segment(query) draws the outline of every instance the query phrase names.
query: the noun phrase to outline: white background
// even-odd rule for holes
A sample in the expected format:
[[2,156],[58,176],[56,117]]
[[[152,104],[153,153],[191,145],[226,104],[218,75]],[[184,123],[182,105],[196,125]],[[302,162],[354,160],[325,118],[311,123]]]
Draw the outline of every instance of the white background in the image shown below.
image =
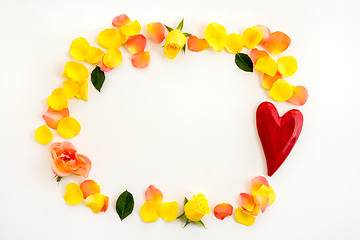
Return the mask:
[[[195,1],[191,0],[177,1],[5,1],[0,2],[0,64],[1,68],[0,173],[0,239],[254,239],[358,239],[360,232],[358,225],[360,209],[358,138],[359,133],[359,40],[360,36],[359,17],[360,2],[356,0],[329,1]],[[143,24],[159,21],[174,26],[185,17],[184,31],[203,37],[206,25],[213,21],[223,24],[229,32],[241,33],[245,28],[258,24],[266,25],[273,31],[280,30],[292,37],[292,42],[285,54],[294,55],[298,59],[299,71],[287,80],[294,85],[304,85],[309,89],[310,97],[306,105],[299,107],[305,118],[303,130],[295,147],[283,165],[269,181],[276,191],[276,201],[264,214],[260,214],[252,227],[241,226],[231,217],[220,222],[211,214],[203,218],[208,229],[192,226],[183,229],[181,222],[165,222],[161,219],[151,224],[144,224],[139,215],[146,187],[153,183],[164,192],[165,201],[177,200],[181,205],[183,198],[201,191],[206,195],[212,208],[219,202],[228,202],[238,207],[238,193],[251,191],[249,183],[252,177],[266,174],[266,164],[255,126],[255,110],[262,101],[272,101],[261,85],[260,74],[243,72],[236,67],[233,56],[226,52],[216,53],[211,50],[199,53],[188,52],[171,61],[164,57],[161,46],[149,42],[147,48],[151,54],[151,63],[146,70],[138,70],[131,66],[129,53],[123,48],[123,63],[115,70],[107,74],[105,84],[100,94],[89,84],[89,102],[70,100],[70,113],[83,125],[80,135],[71,140],[80,152],[90,157],[94,165],[89,177],[101,185],[102,193],[110,196],[109,212],[95,215],[83,203],[77,206],[68,206],[62,198],[67,182],[82,182],[81,177],[66,177],[59,185],[51,178],[49,146],[43,146],[34,141],[34,130],[44,123],[41,117],[46,108],[46,99],[53,89],[61,86],[63,80],[61,76],[65,63],[71,60],[68,51],[71,41],[80,36],[87,38],[92,45],[96,45],[96,36],[102,29],[111,27],[112,17],[124,13]],[[117,196],[127,188],[135,197],[134,213],[121,223],[114,208]],[[281,115],[295,106],[291,104],[275,102]],[[55,141],[63,141],[55,133]]]

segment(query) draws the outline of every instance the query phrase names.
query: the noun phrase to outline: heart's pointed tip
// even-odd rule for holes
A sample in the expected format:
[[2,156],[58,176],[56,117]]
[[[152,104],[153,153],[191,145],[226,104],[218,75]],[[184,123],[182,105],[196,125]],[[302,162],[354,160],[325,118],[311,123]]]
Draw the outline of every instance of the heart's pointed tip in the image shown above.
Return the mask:
[[278,167],[275,171],[274,168],[272,168],[268,167],[267,175],[270,177],[272,177],[277,170],[278,169]]

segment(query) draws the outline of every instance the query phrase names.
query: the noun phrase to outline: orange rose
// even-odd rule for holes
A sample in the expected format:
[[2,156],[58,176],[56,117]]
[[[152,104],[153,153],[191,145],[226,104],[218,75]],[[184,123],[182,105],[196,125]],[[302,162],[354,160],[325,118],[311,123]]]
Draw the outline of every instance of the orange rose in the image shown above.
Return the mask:
[[91,162],[89,158],[81,154],[78,154],[73,144],[69,142],[64,142],[62,143],[58,142],[54,143],[50,146],[51,157],[52,155],[53,160],[51,164],[51,167],[53,171],[57,176],[62,177],[67,176],[71,173],[77,175],[81,175],[86,178],[88,177],[91,166]]

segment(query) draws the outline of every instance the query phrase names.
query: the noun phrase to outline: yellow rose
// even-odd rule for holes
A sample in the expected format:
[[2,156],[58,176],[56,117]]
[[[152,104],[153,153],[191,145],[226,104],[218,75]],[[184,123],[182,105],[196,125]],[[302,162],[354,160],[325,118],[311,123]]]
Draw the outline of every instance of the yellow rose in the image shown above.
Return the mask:
[[187,40],[184,34],[179,30],[174,30],[170,32],[169,33],[166,38],[166,42],[164,48],[164,52],[166,57],[170,59],[174,59],[182,48],[183,48],[187,41]]
[[189,201],[185,204],[184,209],[186,217],[190,220],[196,222],[200,221],[203,217],[205,215],[210,213],[211,212],[209,206],[208,201],[205,196],[201,193],[200,193],[195,196]]

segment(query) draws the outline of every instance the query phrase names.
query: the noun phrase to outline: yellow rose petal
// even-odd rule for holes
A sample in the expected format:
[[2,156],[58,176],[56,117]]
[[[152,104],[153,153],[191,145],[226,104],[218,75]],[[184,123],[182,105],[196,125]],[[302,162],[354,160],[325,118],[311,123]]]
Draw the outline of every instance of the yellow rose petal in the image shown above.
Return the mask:
[[76,95],[77,98],[85,101],[88,101],[88,84],[86,81],[82,83],[78,83],[79,89],[79,90]]
[[77,60],[83,61],[87,59],[89,57],[90,53],[90,45],[86,39],[82,37],[75,39],[71,43],[69,52],[72,57]]
[[278,79],[273,85],[270,91],[269,95],[275,100],[280,102],[288,100],[292,96],[294,87],[283,79]]
[[99,213],[102,209],[104,205],[104,197],[103,195],[99,193],[95,193],[95,194],[88,196],[85,200],[85,206],[89,207],[94,213]]
[[226,43],[225,48],[229,53],[234,54],[238,53],[239,51],[240,53],[244,46],[244,44],[243,39],[241,35],[236,33],[233,33],[228,35]]
[[63,82],[63,87],[65,95],[67,98],[71,98],[76,96],[79,90],[79,84],[71,80],[67,80]]
[[217,23],[211,23],[206,27],[205,34],[205,38],[208,43],[214,50],[214,51],[219,52],[223,50],[226,44],[227,38],[227,33],[225,28],[221,25]]
[[104,55],[104,52],[100,49],[95,47],[91,47],[90,50],[89,56],[86,60],[85,58],[86,62],[87,62],[91,64],[95,64],[99,63]]
[[129,37],[135,35],[139,34],[141,30],[141,27],[138,21],[137,20],[129,22],[125,25],[123,25],[120,29],[121,33]]
[[259,71],[267,74],[271,76],[274,76],[277,72],[277,65],[275,61],[272,57],[268,56],[266,56],[258,59],[255,65],[255,69]]
[[278,59],[277,64],[279,71],[279,73],[283,75],[284,76],[292,76],[297,70],[297,60],[292,56],[286,56]]
[[45,125],[38,127],[35,131],[35,139],[40,143],[45,145],[52,141],[53,137],[53,135],[49,128],[48,129],[47,125]]
[[126,40],[124,41],[123,37],[121,35],[117,30],[113,28],[108,28],[110,29],[106,29],[99,33],[98,37],[97,38],[98,44],[102,47],[106,49],[113,48],[119,48]]
[[264,212],[268,206],[272,205],[275,200],[275,193],[272,187],[266,185],[262,185],[254,194],[253,196],[256,203],[260,208],[262,212]]
[[122,60],[122,54],[120,50],[116,48],[110,48],[105,54],[103,58],[103,63],[106,67],[113,68],[121,64]]
[[63,75],[62,76],[67,79],[72,80],[76,82],[81,82],[86,81],[89,75],[88,69],[82,64],[81,63],[77,63],[73,61],[71,61],[66,63]]
[[65,196],[64,194],[64,200],[70,205],[76,205],[80,203],[83,199],[83,195],[81,190],[79,186],[78,185],[74,183],[71,183],[66,186]]
[[245,212],[242,208],[243,207],[238,207],[235,212],[235,218],[237,222],[243,224],[247,226],[249,226],[253,225],[255,221],[255,217],[253,216],[249,213]]
[[247,49],[252,49],[256,47],[261,41],[263,37],[262,33],[255,27],[250,27],[252,28],[247,28],[243,33],[243,39],[245,47],[249,48]]
[[57,129],[61,137],[62,136],[64,138],[70,139],[74,137],[80,133],[81,127],[79,123],[75,118],[69,117],[64,117],[59,123]]
[[164,52],[165,56],[169,59],[175,59],[176,55],[177,56],[181,49],[179,46],[172,44],[169,43],[165,44],[164,48]]
[[273,188],[269,186],[263,185],[254,193],[254,195],[255,199],[257,195],[266,196],[270,199],[269,206],[271,206],[275,200],[275,192]]
[[143,220],[148,223],[154,222],[158,220],[159,216],[159,213],[160,203],[156,201],[146,201],[142,206],[140,211],[140,215]]
[[162,204],[161,205],[159,209],[159,213],[160,217],[164,219],[166,221],[175,221],[177,217],[178,211],[178,203],[175,201],[171,202],[166,202]]
[[47,103],[49,107],[53,109],[58,111],[68,107],[68,103],[66,95],[63,88],[58,88],[54,90],[53,90],[52,94],[47,98]]

